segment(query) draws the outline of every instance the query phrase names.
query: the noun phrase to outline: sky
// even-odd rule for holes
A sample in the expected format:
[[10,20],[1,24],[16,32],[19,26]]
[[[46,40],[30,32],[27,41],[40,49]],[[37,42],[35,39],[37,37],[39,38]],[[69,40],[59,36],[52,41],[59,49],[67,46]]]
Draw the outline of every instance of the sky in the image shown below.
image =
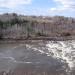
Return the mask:
[[7,13],[16,13],[25,15],[29,15],[44,16],[62,16],[75,17],[75,0],[0,0],[0,14]]

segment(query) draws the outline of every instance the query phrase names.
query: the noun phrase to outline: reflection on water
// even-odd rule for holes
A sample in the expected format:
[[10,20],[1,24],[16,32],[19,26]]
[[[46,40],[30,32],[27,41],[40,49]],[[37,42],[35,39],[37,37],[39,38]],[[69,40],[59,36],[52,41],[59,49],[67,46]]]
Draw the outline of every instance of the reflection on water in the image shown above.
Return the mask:
[[20,43],[4,44],[6,43],[0,44],[0,73],[1,73],[0,75],[3,73],[4,73],[4,71],[9,73],[9,75],[75,75],[74,73],[75,67],[75,42],[74,40],[72,41],[33,41],[26,43]]

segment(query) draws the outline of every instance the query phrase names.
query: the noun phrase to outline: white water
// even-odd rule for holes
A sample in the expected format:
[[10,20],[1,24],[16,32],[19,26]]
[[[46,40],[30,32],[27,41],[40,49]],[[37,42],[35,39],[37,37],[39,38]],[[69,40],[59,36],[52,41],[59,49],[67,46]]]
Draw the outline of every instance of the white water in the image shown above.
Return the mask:
[[49,42],[48,43],[46,46],[47,46],[50,53],[53,53],[53,57],[55,58],[59,58],[58,59],[60,58],[63,59],[67,64],[68,62],[68,66],[69,66],[71,70],[75,67],[75,41],[58,41],[57,43]]
[[[63,62],[67,63],[69,68],[71,69],[69,70],[73,70],[75,67],[75,41],[73,40],[71,41],[58,41],[54,42],[56,41],[51,41],[47,42],[46,47],[46,51],[42,50],[45,48],[43,47],[44,48],[39,47],[41,48],[37,47],[36,47],[32,45],[26,45],[26,47],[34,50],[35,51],[37,51],[41,53],[42,54],[46,54],[48,56],[52,56],[53,58],[62,59],[62,63]],[[48,51],[47,52],[47,50],[48,50]]]
[[[73,40],[69,41],[47,41],[44,43],[41,41],[37,42],[33,41],[37,44],[29,43],[31,44],[20,44],[12,46],[12,44],[11,44],[10,48],[8,44],[7,46],[2,48],[1,46],[0,49],[1,51],[1,47],[4,51],[0,52],[0,61],[9,60],[8,62],[6,61],[5,65],[7,62],[9,66],[9,63],[13,62],[14,63],[20,63],[23,64],[21,63],[25,64],[24,63],[28,64],[37,63],[41,63],[38,61],[34,62],[30,60],[31,61],[24,61],[26,60],[23,61],[19,59],[20,60],[15,60],[21,57],[26,58],[24,59],[31,58],[32,54],[32,53],[36,56],[36,53],[38,56],[39,54],[43,55],[44,54],[48,56],[46,57],[52,57],[56,59],[61,59],[61,62],[67,63],[69,68],[71,69],[69,70],[74,70],[75,68],[75,41]],[[25,50],[26,52],[27,53],[24,52]],[[34,60],[33,57],[32,60]],[[41,57],[40,59],[42,60]],[[4,66],[2,63],[1,64]],[[35,56],[35,60],[36,58]],[[43,56],[42,58],[44,58]]]

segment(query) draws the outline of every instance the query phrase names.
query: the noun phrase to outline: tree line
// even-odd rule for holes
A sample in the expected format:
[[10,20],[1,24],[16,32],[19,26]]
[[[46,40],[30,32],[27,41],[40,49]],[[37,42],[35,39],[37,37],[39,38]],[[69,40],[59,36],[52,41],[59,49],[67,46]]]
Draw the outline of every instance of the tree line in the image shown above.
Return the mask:
[[[20,27],[21,27],[26,30],[27,36],[27,37],[31,37],[33,34],[37,36],[46,36],[44,37],[49,36],[68,36],[75,35],[75,19],[71,17],[58,16],[50,17],[36,16],[38,17],[34,16],[28,16],[18,15],[15,13],[12,14],[12,17],[14,18],[10,19],[10,14],[7,13],[7,14],[2,15],[5,16],[5,15],[8,16],[4,18],[7,18],[9,15],[9,19],[5,21],[0,18],[0,39],[3,35],[3,30],[8,30],[8,28],[9,26],[12,30],[12,27],[16,25]],[[7,34],[9,35],[8,32]]]

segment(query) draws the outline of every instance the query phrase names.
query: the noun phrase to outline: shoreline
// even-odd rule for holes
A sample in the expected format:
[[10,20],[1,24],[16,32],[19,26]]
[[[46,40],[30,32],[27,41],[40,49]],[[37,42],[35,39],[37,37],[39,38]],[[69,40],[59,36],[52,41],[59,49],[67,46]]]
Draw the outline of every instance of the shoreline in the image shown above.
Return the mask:
[[23,43],[30,42],[34,40],[35,41],[66,41],[75,40],[75,38],[67,37],[35,37],[37,38],[33,38],[21,39],[11,39],[13,38],[0,39],[0,43]]

